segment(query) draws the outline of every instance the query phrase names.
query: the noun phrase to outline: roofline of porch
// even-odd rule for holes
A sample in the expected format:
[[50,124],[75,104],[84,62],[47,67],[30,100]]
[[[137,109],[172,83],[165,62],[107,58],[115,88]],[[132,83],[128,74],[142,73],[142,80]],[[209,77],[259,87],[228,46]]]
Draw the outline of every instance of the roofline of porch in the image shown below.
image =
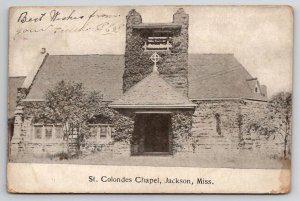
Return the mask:
[[196,104],[178,105],[130,105],[114,104],[116,105],[110,104],[109,107],[113,108],[122,109],[120,108],[129,109],[193,109],[197,106]]
[[193,101],[216,101],[231,100],[248,100],[257,101],[264,102],[268,102],[268,99],[265,100],[261,99],[250,98],[236,97],[237,98],[233,97],[231,98],[210,98],[204,99],[206,98],[201,99],[191,98],[188,100]]

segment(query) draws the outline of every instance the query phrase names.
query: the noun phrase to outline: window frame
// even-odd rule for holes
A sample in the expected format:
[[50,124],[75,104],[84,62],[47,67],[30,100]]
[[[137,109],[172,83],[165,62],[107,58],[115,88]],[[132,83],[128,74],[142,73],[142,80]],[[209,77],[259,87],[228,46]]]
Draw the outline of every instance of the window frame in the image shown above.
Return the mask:
[[[39,124],[35,124],[34,126],[33,124],[33,133],[32,131],[33,135],[32,136],[34,141],[42,141],[43,139],[43,129],[44,129],[43,125]],[[41,133],[41,138],[36,138],[36,128],[38,128],[38,127],[42,130],[40,131]]]
[[[94,128],[96,127],[96,132],[97,130],[96,137],[97,138],[93,138],[89,140],[94,140],[98,143],[108,143],[112,141],[111,135],[112,133],[112,124],[89,124],[89,127]],[[101,127],[106,127],[106,137],[104,138],[101,137]]]
[[[62,142],[63,140],[63,133],[61,138],[57,138],[56,132],[56,128],[58,127],[62,127],[62,133],[63,131],[63,125],[61,124],[43,124],[37,123],[32,125],[33,130],[32,128],[32,142],[37,143],[45,143]],[[41,136],[41,139],[37,139],[35,136],[35,127],[41,127],[42,132]],[[51,138],[47,138],[46,135],[46,127],[51,127],[51,131],[52,135]]]
[[[32,142],[35,143],[49,143],[62,142],[64,133],[63,133],[61,138],[57,138],[57,129],[58,127],[62,127],[62,133],[64,128],[63,129],[63,124],[41,124],[37,123],[32,125]],[[112,124],[89,124],[89,127],[92,127],[96,126],[96,136],[91,140],[96,140],[97,143],[108,143],[112,141],[111,135],[113,129]],[[36,130],[35,127],[41,127],[41,139],[36,138],[35,135]],[[51,138],[46,138],[46,128],[51,126],[51,130],[52,134]],[[106,128],[106,136],[105,138],[101,137],[101,126],[105,126]]]

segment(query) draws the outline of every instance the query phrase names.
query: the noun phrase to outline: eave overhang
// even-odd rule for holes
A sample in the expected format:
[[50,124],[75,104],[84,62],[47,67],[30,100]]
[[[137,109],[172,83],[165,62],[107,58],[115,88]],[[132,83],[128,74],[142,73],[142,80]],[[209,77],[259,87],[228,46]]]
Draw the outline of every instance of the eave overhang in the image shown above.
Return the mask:
[[178,105],[130,105],[114,104],[110,104],[109,107],[117,109],[193,109],[198,105],[194,104]]
[[181,29],[181,25],[180,24],[170,23],[140,23],[142,24],[134,25],[133,24],[133,29]]

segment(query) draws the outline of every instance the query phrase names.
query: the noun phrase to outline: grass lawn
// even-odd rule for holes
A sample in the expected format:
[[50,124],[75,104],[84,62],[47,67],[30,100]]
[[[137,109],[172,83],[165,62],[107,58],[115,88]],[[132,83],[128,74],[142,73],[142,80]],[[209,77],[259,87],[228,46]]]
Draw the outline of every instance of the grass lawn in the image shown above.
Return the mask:
[[220,157],[214,156],[209,157],[205,156],[196,156],[192,155],[180,156],[165,155],[157,156],[117,156],[110,154],[105,154],[98,152],[92,154],[86,155],[82,155],[77,158],[69,159],[64,159],[62,160],[57,157],[55,158],[43,157],[45,158],[35,157],[21,157],[10,161],[13,162],[18,162],[41,163],[49,163],[72,164],[77,164],[100,165],[114,165],[137,166],[148,166],[181,167],[190,167],[213,168],[233,168],[250,169],[254,168],[265,169],[269,169],[290,168],[290,160],[285,160],[265,158],[257,156],[234,155],[229,155]]

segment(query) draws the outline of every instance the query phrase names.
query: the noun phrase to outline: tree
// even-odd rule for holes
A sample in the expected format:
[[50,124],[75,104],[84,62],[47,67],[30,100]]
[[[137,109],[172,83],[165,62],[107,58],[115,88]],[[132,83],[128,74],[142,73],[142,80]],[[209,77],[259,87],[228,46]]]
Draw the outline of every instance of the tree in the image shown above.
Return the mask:
[[291,136],[291,129],[292,107],[292,94],[289,92],[280,92],[272,97],[268,103],[267,108],[267,118],[266,118],[258,123],[258,128],[259,133],[264,135],[269,139],[274,139],[279,137],[283,139],[283,154],[286,159],[288,155],[290,150],[288,149],[290,148],[289,139]]
[[272,122],[275,130],[275,132],[279,133],[283,136],[284,140],[284,157],[286,158],[288,153],[289,143],[288,144],[288,139],[291,135],[291,128],[292,108],[292,94],[288,92],[281,92],[272,97],[268,105],[268,107],[270,114],[270,118],[271,118],[270,122]]
[[48,90],[45,94],[45,101],[38,103],[30,103],[26,105],[25,114],[27,116],[33,116],[33,121],[41,123],[53,123],[51,124],[62,123],[64,126],[64,138],[67,142],[69,155],[79,155],[81,143],[84,138],[89,132],[88,122],[101,112],[102,107],[102,97],[98,93],[94,91],[90,92],[86,92],[86,91],[81,83],[79,83],[60,81],[55,85],[53,89]]

